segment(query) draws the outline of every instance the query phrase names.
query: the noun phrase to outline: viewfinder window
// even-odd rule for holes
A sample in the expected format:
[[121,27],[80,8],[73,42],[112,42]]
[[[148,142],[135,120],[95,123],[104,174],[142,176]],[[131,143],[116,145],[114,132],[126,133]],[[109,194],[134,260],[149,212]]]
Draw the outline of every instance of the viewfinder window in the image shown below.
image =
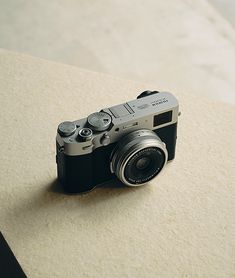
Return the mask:
[[172,110],[158,115],[156,115],[154,117],[154,124],[153,122],[154,127],[157,126],[167,123],[172,121]]

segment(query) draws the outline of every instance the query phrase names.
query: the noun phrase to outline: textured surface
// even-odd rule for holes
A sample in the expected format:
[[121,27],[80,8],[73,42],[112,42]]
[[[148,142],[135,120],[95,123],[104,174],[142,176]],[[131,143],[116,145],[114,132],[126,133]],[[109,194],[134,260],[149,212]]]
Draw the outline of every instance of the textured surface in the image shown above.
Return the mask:
[[234,27],[235,27],[235,2],[232,0],[208,0],[218,11],[221,15],[223,15],[230,24]]
[[[235,53],[235,32],[231,25],[205,0],[127,0],[101,0],[97,1],[57,0],[44,1],[38,0],[0,0],[0,47],[70,64],[89,69],[143,82],[152,82],[163,88],[173,89],[177,85],[189,94],[205,96],[235,104],[235,82],[234,75]],[[219,0],[211,0],[210,3],[219,2]],[[225,0],[220,0],[224,4]]]
[[160,176],[148,185],[138,188],[116,188],[112,186],[98,189],[88,194],[80,196],[67,196],[60,193],[56,185],[55,138],[57,124],[64,120],[75,120],[103,107],[116,104],[135,98],[138,93],[146,89],[162,89],[154,85],[145,85],[34,58],[8,52],[1,50],[0,55],[0,125],[1,129],[0,192],[0,208],[1,230],[27,275],[31,277],[174,277],[234,277],[235,271],[234,259],[235,255],[235,173],[234,169],[235,159],[234,147],[235,137],[235,109],[231,106],[201,98],[190,97],[177,85],[174,91],[180,102],[181,114],[179,125],[176,159],[166,167]]

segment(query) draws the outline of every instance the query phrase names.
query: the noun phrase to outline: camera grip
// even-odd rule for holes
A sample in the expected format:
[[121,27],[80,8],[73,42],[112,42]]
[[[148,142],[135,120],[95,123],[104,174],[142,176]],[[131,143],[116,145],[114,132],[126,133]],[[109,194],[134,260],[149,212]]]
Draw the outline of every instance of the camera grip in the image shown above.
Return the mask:
[[92,158],[92,154],[81,155],[77,156],[69,156],[61,152],[57,151],[57,168],[58,176],[59,180],[62,185],[64,190],[69,193],[80,193],[84,192],[89,191],[94,187],[92,179],[93,175]]

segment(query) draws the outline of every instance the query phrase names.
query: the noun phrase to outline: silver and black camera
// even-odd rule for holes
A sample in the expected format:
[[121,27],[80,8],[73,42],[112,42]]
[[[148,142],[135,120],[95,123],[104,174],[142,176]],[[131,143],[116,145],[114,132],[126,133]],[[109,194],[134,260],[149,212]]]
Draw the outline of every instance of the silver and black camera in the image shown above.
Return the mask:
[[108,108],[103,109],[99,112],[94,113],[85,118],[71,122],[67,121],[63,122],[58,126],[56,142],[57,153],[56,157],[57,165],[58,178],[65,191],[72,193],[86,192],[103,183],[114,179],[118,179],[124,184],[128,186],[139,186],[144,184],[158,175],[164,167],[167,162],[174,159],[177,134],[177,125],[179,109],[178,101],[172,94],[167,92],[145,91],[134,100]]

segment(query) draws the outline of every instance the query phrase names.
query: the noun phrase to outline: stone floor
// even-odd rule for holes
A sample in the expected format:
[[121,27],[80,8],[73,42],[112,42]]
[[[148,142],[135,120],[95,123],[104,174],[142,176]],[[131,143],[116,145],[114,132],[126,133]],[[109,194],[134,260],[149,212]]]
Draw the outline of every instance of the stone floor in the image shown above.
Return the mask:
[[[223,2],[219,0],[201,0],[195,1],[177,0],[173,1],[147,0],[114,1],[103,0],[99,1],[53,0],[47,2],[38,0],[31,1],[27,0],[0,0],[0,47],[3,48],[73,65],[130,79],[145,81],[157,84],[157,88],[161,90],[173,90],[178,85],[190,94],[197,94],[235,104],[235,81],[234,77],[235,65],[235,37],[233,15],[228,7],[232,0]],[[170,81],[173,79],[178,81],[179,85]],[[193,87],[191,76],[195,77]]]

